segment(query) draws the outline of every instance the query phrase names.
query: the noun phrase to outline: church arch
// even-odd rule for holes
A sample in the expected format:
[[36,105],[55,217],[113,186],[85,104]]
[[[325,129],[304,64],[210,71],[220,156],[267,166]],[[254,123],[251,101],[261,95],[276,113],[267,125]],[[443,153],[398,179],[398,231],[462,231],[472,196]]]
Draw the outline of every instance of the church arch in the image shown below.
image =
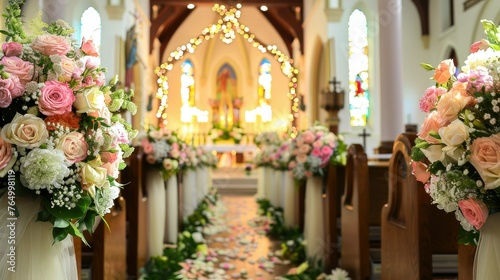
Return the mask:
[[475,31],[472,36],[470,43],[471,44],[485,38],[484,30],[480,21],[483,19],[487,19],[492,21],[498,26],[500,23],[500,12],[498,9],[498,4],[497,0],[486,0],[481,9],[481,11],[478,15],[477,19],[475,21]]

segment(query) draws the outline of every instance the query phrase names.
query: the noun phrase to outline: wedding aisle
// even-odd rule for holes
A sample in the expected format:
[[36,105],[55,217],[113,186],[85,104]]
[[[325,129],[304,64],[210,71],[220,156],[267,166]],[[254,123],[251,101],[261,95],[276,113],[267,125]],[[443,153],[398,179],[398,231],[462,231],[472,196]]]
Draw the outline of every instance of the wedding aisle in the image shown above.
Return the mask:
[[[262,280],[266,279],[275,279],[277,276],[284,275],[292,266],[285,264],[273,254],[280,249],[280,242],[269,239],[262,230],[252,225],[257,216],[258,208],[254,195],[248,194],[220,194],[220,200],[226,209],[223,219],[225,230],[211,236],[206,236],[209,256],[208,260],[216,260],[215,268],[224,270],[224,274],[220,274],[220,279],[258,279]],[[188,266],[196,265],[193,263]]]

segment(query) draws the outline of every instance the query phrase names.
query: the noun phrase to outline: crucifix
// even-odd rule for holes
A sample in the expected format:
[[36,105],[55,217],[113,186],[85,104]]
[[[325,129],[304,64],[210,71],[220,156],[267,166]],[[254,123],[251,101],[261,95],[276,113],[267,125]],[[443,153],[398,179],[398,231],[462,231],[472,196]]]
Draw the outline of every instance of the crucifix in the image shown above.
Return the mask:
[[333,85],[332,92],[336,93],[337,91],[336,87],[338,86],[336,85],[340,85],[340,81],[337,81],[336,77],[333,77],[333,80],[329,81],[329,84],[332,85]]
[[360,134],[358,134],[358,136],[363,137],[363,148],[366,149],[366,138],[372,135],[368,133],[367,133],[365,128],[363,128],[363,132]]

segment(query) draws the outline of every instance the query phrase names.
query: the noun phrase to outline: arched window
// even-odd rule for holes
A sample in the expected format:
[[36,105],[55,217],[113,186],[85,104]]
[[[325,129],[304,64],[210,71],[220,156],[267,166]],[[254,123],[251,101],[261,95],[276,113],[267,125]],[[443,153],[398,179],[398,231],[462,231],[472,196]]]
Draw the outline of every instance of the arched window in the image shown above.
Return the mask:
[[350,122],[351,126],[366,126],[368,118],[370,102],[369,101],[368,58],[368,48],[367,25],[366,16],[360,10],[356,10],[350,15],[348,25],[349,47],[349,98]]
[[259,86],[259,103],[262,101],[269,101],[271,98],[271,83],[272,85],[271,65],[270,61],[268,59],[264,58],[261,62],[259,66],[259,76],[258,80]]
[[[101,18],[99,14],[93,7],[89,7],[88,9],[83,12],[81,19],[81,35],[80,40],[86,39],[87,40],[92,40],[98,51],[100,49],[101,41]],[[100,57],[87,57],[87,59],[91,59],[100,64]]]

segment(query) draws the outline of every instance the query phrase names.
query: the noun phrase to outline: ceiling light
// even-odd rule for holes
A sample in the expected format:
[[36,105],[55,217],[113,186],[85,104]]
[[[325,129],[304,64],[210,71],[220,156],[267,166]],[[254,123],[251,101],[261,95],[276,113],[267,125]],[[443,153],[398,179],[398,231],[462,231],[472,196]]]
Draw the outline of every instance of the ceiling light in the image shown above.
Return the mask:
[[260,7],[260,10],[264,12],[268,11],[268,7],[264,5]]
[[195,8],[195,4],[191,4],[193,3],[187,5],[188,10],[189,9],[194,9]]

